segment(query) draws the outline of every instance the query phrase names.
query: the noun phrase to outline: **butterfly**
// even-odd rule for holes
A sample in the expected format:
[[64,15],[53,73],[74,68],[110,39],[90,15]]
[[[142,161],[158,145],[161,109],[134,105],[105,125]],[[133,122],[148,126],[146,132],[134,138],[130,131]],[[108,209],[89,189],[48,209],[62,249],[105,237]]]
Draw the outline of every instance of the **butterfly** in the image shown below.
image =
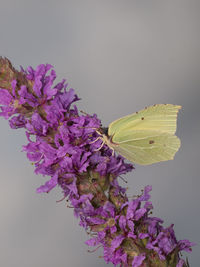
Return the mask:
[[96,131],[100,135],[98,139],[102,139],[102,143],[99,149],[105,144],[114,151],[118,153],[125,158],[134,163],[142,165],[147,165],[162,161],[173,160],[175,153],[179,150],[181,142],[179,138],[175,135],[177,120],[177,114],[181,106],[169,104],[155,104],[157,105],[150,106],[140,111],[118,119],[109,124],[109,128],[101,128]]

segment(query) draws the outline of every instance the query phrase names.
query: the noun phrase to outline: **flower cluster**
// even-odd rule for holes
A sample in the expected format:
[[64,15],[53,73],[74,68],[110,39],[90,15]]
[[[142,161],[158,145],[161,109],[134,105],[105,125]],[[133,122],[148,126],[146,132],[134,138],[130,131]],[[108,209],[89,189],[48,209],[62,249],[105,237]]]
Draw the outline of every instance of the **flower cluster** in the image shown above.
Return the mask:
[[[114,265],[121,264],[121,266],[165,266],[167,257],[174,251],[177,252],[183,250],[190,252],[192,243],[187,240],[183,240],[177,241],[175,235],[172,224],[169,228],[164,228],[161,224],[164,222],[158,218],[149,216],[150,211],[152,208],[152,203],[148,201],[150,197],[149,193],[151,190],[151,186],[146,186],[143,194],[139,197],[130,201],[125,202],[120,208],[120,210],[116,209],[115,205],[107,201],[104,206],[97,209],[90,209],[90,214],[88,218],[87,225],[94,224],[90,228],[93,232],[97,232],[97,235],[86,242],[87,245],[93,246],[102,245],[104,249],[104,258],[107,263],[111,261]],[[183,266],[184,261],[177,258],[177,266]],[[152,251],[149,254],[146,250]],[[145,205],[141,205],[143,201]]]
[[153,204],[149,202],[151,187],[146,186],[142,195],[129,201],[126,195],[126,190],[119,185],[117,177],[132,170],[134,166],[126,163],[120,155],[113,155],[111,150],[105,145],[100,149],[102,140],[98,138],[96,130],[101,127],[101,123],[95,114],[91,115],[84,113],[80,114],[74,102],[79,100],[74,90],[68,86],[65,80],[54,85],[56,75],[50,64],[40,65],[34,70],[31,66],[25,70],[21,68],[20,72],[14,69],[8,59],[0,58],[0,115],[9,120],[12,129],[25,128],[28,142],[23,148],[28,158],[35,166],[35,173],[51,177],[46,183],[38,188],[37,192],[49,192],[57,185],[61,187],[64,195],[74,208],[74,213],[80,220],[80,225],[92,234],[92,238],[85,243],[91,246],[101,246],[104,250],[104,258],[107,263],[111,262],[115,265],[136,267],[141,266],[186,266],[185,260],[180,259],[179,252],[183,250],[190,251],[193,244],[186,240],[177,241],[173,229],[173,225],[167,228],[162,227],[163,220],[150,216]]

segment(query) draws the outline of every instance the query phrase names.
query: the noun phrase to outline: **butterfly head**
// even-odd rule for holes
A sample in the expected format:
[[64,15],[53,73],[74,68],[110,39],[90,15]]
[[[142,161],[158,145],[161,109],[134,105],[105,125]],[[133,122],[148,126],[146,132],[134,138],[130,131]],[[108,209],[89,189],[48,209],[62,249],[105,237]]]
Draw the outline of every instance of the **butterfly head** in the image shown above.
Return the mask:
[[102,127],[101,129],[100,127],[101,134],[106,135],[108,138],[108,127]]

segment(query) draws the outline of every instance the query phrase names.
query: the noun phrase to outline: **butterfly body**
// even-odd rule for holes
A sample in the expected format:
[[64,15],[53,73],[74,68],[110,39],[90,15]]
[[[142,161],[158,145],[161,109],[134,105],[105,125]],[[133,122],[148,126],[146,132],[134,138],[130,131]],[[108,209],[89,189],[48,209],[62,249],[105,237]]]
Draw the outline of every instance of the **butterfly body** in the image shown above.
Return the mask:
[[121,118],[111,123],[108,128],[103,128],[97,131],[101,136],[102,141],[108,145],[113,150],[132,162],[143,165],[148,165],[154,163],[173,159],[180,146],[180,139],[175,134],[176,128],[177,114],[181,106],[179,106],[168,104],[160,104],[148,107],[140,111]]

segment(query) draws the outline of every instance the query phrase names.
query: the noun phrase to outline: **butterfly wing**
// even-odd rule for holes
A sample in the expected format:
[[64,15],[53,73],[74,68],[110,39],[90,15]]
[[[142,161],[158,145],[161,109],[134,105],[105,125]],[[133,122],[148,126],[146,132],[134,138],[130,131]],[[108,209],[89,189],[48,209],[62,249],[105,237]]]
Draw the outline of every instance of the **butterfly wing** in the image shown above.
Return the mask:
[[[180,146],[180,140],[177,136],[166,133],[154,132],[148,132],[149,136],[146,135],[145,137],[137,138],[131,140],[132,136],[130,136],[129,140],[122,142],[113,144],[113,149],[121,155],[131,161],[138,164],[143,165],[147,165],[162,161],[172,160],[175,154],[178,150]],[[144,135],[141,131],[141,136]]]
[[177,114],[181,106],[177,106],[169,104],[160,104],[145,108],[145,109],[133,114],[127,116],[115,121],[109,125],[109,129],[108,133],[112,138],[112,148],[120,154],[131,161],[139,164],[146,165],[161,161],[171,160],[180,147],[180,142],[179,138],[174,135],[176,128]]
[[133,128],[142,129],[146,128],[151,129],[159,129],[159,131],[170,132],[174,134],[176,130],[176,123],[178,110],[181,109],[181,106],[169,104],[158,104],[156,105],[150,106],[140,111],[126,116],[121,118],[114,121],[109,125],[108,134],[110,136],[117,135],[126,128],[129,128],[130,131],[132,127]]

